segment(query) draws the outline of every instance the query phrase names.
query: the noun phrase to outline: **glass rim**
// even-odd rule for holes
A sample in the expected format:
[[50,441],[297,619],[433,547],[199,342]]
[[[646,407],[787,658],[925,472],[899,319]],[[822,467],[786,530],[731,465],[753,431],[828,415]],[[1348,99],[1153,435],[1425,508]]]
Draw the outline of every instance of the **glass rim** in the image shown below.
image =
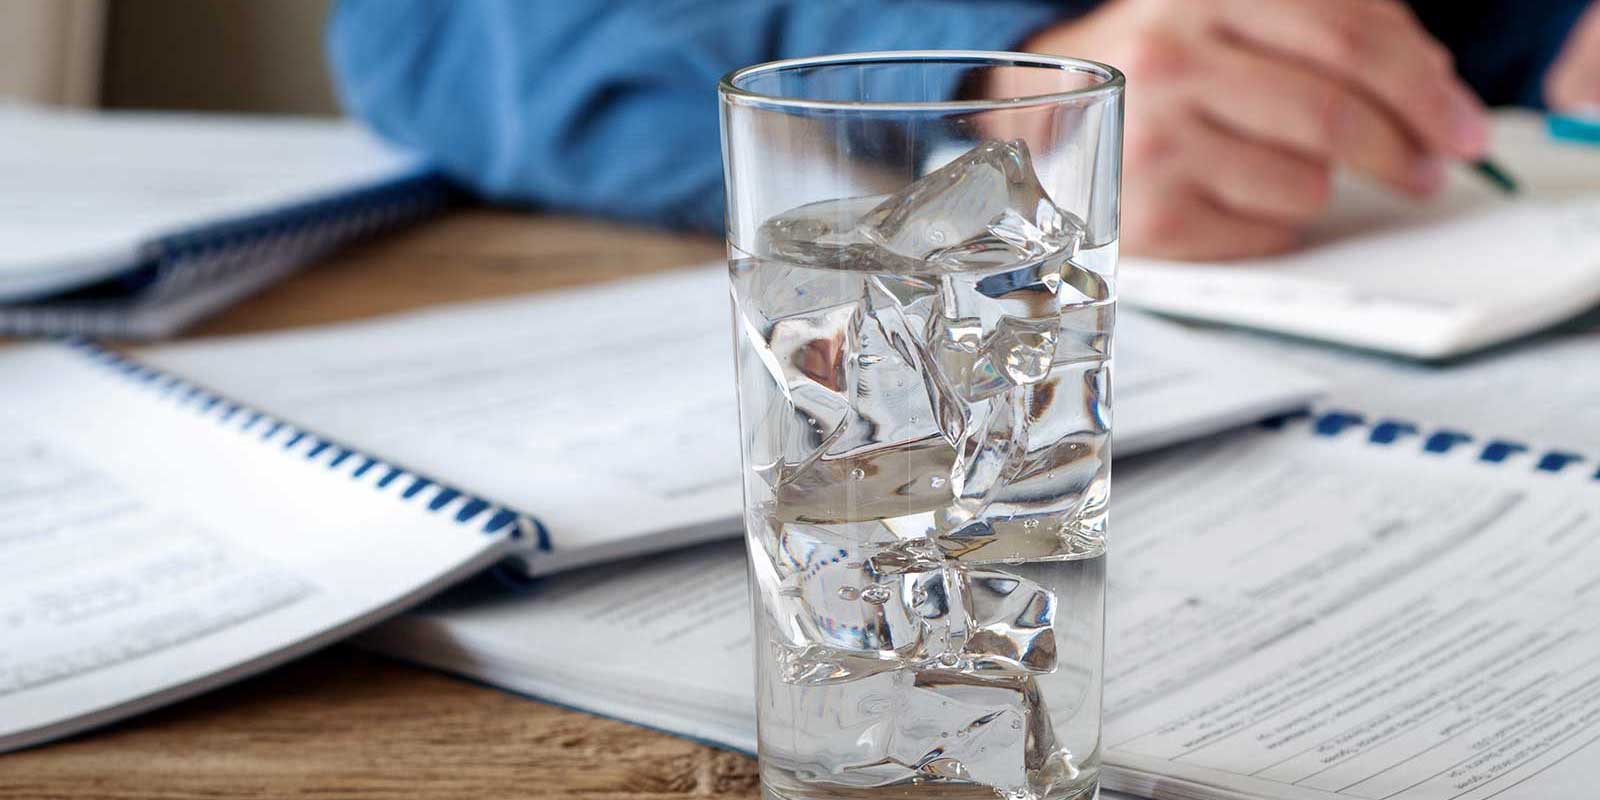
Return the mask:
[[[722,98],[749,102],[775,108],[864,111],[976,111],[1044,105],[1102,98],[1122,93],[1126,79],[1119,69],[1104,63],[1080,58],[1005,51],[949,50],[903,50],[899,51],[871,51],[775,60],[742,67],[726,74],[718,81],[718,93]],[[737,82],[752,76],[822,66],[887,64],[914,62],[1030,67],[1092,75],[1101,79],[1097,84],[1074,89],[1007,98],[925,101],[868,101],[808,99],[753,91],[740,86]]]

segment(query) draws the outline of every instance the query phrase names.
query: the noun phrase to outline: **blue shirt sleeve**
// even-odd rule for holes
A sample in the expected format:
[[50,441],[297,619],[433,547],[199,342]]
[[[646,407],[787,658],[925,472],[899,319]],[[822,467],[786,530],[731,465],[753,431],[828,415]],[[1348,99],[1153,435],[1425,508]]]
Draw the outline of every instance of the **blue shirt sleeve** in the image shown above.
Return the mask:
[[329,32],[329,51],[345,106],[383,135],[427,154],[452,177],[493,200],[705,230],[720,230],[724,215],[716,91],[717,78],[737,67],[774,59],[835,52],[895,49],[1010,49],[1074,7],[1094,4],[952,0],[769,0],[732,3],[719,0],[630,0],[563,2],[504,0],[343,0],[334,13]]

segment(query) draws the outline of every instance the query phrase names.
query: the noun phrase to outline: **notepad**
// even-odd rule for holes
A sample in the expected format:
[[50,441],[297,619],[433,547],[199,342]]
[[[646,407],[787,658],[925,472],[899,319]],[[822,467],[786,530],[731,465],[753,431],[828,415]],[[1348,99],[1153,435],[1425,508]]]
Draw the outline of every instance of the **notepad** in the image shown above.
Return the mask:
[[[543,549],[527,554],[528,569],[535,574],[737,534],[742,502],[726,270],[718,265],[544,295],[466,304],[323,328],[197,341],[140,351],[137,357],[348,444],[427,474],[449,477],[472,492],[536,517],[548,533]],[[1126,313],[1117,323],[1114,375],[1116,451],[1125,455],[1238,425],[1305,404],[1322,386],[1315,377],[1243,354],[1238,348],[1147,316]]]
[[[1106,787],[1160,800],[1541,800],[1590,796],[1600,754],[1600,519],[1600,484],[1593,459],[1553,468],[1544,452],[1498,458],[1490,436],[1466,438],[1427,423],[1331,410],[1122,462],[1113,488],[1108,536],[1110,579],[1102,746]],[[747,752],[756,747],[750,625],[742,544],[731,543],[562,576],[513,593],[466,589],[362,637],[370,648],[537,697]],[[594,642],[605,642],[606,658],[594,659]]]
[[1260,329],[1420,359],[1445,359],[1539,331],[1600,304],[1600,150],[1546,140],[1538,117],[1525,113],[1503,113],[1497,119],[1496,152],[1526,190],[1511,201],[1470,176],[1460,175],[1442,198],[1420,206],[1350,182],[1342,186],[1331,215],[1312,231],[1306,248],[1292,253],[1222,264],[1201,264],[1125,258],[1121,294],[1131,304],[1172,315]]
[[424,216],[449,200],[448,186],[416,157],[383,144],[354,124],[336,120],[134,112],[87,112],[0,106],[0,271],[0,334],[79,334],[133,338],[162,337],[274,281],[334,247]]
[[0,385],[8,389],[0,413],[0,752],[53,739],[216,687],[347,636],[496,561],[533,529],[510,511],[375,457],[333,444],[308,431],[93,346],[37,346],[0,351]]

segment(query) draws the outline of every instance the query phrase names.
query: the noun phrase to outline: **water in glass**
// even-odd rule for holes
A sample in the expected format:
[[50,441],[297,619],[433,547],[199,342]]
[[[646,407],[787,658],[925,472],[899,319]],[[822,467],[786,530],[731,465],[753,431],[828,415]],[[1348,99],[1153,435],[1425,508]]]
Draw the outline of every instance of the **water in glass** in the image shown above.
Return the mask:
[[1021,142],[985,141],[895,194],[822,201],[779,214],[762,225],[755,252],[734,251],[731,261],[756,624],[763,780],[768,794],[786,798],[1072,798],[1092,796],[1098,779],[1106,505],[1109,487],[1109,375],[1114,296],[1096,261],[1115,258],[1087,245],[1084,223],[1050,201]]

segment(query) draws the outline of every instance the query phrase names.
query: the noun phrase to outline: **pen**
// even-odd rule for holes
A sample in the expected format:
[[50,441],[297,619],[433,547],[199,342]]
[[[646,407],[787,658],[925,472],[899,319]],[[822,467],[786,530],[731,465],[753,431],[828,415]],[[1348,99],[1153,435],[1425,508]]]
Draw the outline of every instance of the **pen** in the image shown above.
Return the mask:
[[1516,180],[1502,166],[1487,158],[1472,161],[1470,167],[1478,174],[1482,176],[1492,185],[1506,195],[1516,195],[1519,191],[1519,186]]

